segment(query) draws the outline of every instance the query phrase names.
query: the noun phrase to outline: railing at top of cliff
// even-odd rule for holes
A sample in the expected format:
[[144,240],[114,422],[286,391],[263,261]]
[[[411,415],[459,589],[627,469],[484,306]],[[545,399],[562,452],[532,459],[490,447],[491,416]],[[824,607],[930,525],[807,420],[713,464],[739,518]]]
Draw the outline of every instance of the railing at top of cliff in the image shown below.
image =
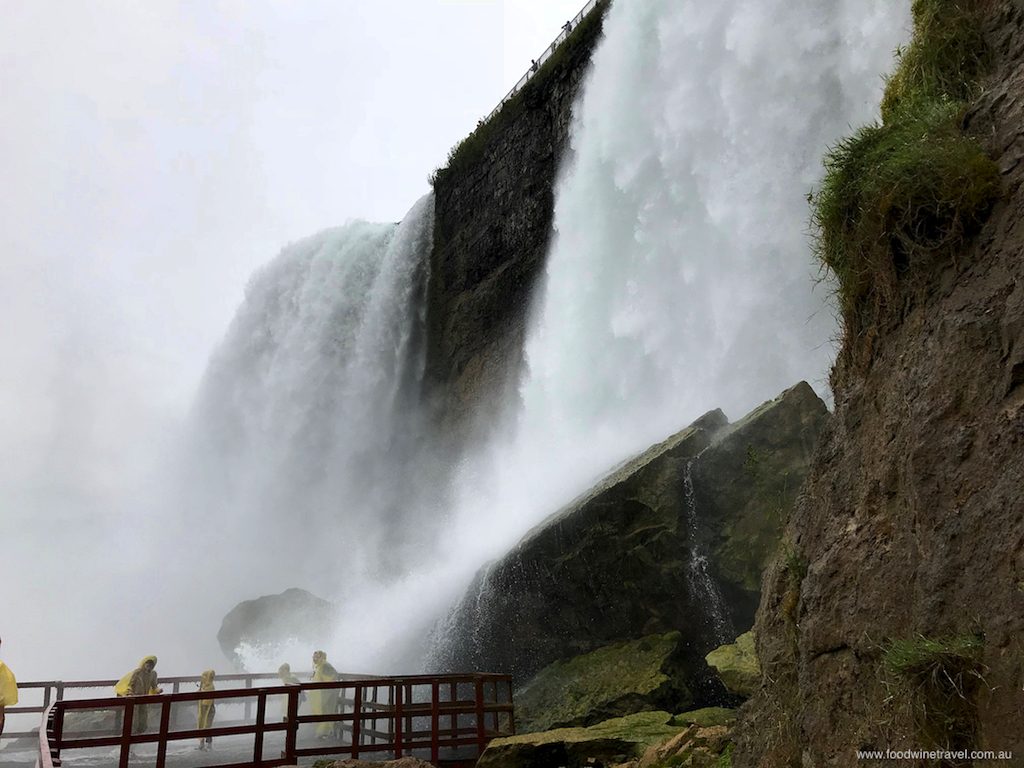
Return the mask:
[[519,92],[532,77],[554,53],[560,44],[566,40],[578,25],[598,4],[599,0],[589,0],[584,6],[571,20],[566,23],[557,37],[552,42],[532,63],[530,67],[496,106],[481,122],[486,122],[492,119],[504,106],[510,100]]

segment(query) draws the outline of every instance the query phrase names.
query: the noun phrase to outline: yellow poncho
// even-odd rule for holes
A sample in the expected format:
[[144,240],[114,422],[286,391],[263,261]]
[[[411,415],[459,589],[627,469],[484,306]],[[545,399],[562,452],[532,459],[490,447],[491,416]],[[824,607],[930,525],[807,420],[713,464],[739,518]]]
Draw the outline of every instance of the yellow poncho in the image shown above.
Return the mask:
[[[309,697],[312,714],[317,715],[333,714],[337,713],[340,696],[340,689],[309,690]],[[312,681],[317,682],[333,682],[339,679],[338,673],[332,665],[327,662],[327,654],[322,651],[317,651],[313,656],[314,670]],[[316,725],[316,732],[319,737],[326,738],[333,734],[338,724],[334,722],[323,722]]]
[[[197,725],[199,729],[211,728],[215,714],[215,701],[212,699],[206,699],[198,701]],[[202,673],[199,685],[199,690],[204,692],[215,690],[214,680],[215,676],[215,670],[207,670]]]
[[16,679],[12,671],[2,662],[0,662],[0,706],[4,707],[13,706],[18,703],[18,695]]
[[146,662],[152,661],[155,667],[157,660],[157,656],[147,656],[140,661],[139,666],[121,678],[115,686],[115,695],[120,696],[154,694],[159,693],[158,686],[158,677],[155,669],[151,671],[145,669]]

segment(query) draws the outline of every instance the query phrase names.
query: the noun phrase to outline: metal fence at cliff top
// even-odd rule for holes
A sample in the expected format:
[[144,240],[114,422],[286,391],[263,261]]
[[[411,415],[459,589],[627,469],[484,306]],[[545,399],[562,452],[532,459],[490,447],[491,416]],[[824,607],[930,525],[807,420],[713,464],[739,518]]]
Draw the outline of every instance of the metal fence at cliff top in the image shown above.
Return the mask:
[[582,9],[569,21],[563,27],[561,32],[543,52],[532,62],[530,67],[496,106],[481,122],[486,122],[492,119],[504,106],[508,101],[514,97],[553,54],[561,43],[566,40],[577,26],[597,5],[600,0],[589,0]]

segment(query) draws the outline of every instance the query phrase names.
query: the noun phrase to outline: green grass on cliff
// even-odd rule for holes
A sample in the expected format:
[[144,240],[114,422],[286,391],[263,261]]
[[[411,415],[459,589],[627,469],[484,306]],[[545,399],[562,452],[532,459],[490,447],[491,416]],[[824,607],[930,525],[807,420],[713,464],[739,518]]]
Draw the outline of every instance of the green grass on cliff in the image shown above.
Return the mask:
[[913,4],[915,35],[909,46],[898,50],[899,67],[888,79],[881,107],[884,121],[894,118],[902,105],[919,99],[968,101],[976,96],[977,82],[989,64],[990,54],[980,27],[976,0],[915,0]]
[[518,93],[508,100],[494,116],[478,124],[477,128],[450,150],[445,167],[437,169],[428,179],[433,187],[453,174],[457,175],[480,162],[492,140],[539,100],[538,96],[545,90],[549,82],[560,74],[568,62],[572,61],[582,48],[589,47],[594,36],[600,33],[604,14],[609,2],[601,2],[577,24],[567,38],[538,69]]
[[866,126],[831,149],[825,159],[825,177],[819,190],[810,197],[817,258],[837,279],[848,352],[858,339],[868,344],[879,319],[901,314],[912,279],[951,257],[979,229],[1001,192],[998,168],[976,139],[963,132],[964,118],[989,59],[976,3],[969,0],[914,0],[914,39],[908,47],[897,52],[898,68],[888,80],[882,107],[883,122]]
[[890,642],[882,658],[882,666],[887,678],[909,702],[920,734],[936,747],[956,749],[972,747],[977,714],[972,695],[982,678],[984,667],[981,660],[984,648],[983,638],[970,634],[936,638],[921,636]]

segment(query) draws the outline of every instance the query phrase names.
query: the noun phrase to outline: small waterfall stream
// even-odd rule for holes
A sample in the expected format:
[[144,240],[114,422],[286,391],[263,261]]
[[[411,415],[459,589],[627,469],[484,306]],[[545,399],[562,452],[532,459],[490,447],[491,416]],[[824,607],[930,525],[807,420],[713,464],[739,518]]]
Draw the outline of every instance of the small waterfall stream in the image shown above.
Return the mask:
[[687,527],[690,555],[688,566],[688,577],[692,596],[702,607],[710,625],[711,633],[717,646],[732,642],[737,635],[729,614],[724,595],[710,572],[708,554],[700,541],[699,532],[699,514],[692,474],[693,465],[700,459],[699,455],[687,461],[684,479],[684,491],[687,516]]

